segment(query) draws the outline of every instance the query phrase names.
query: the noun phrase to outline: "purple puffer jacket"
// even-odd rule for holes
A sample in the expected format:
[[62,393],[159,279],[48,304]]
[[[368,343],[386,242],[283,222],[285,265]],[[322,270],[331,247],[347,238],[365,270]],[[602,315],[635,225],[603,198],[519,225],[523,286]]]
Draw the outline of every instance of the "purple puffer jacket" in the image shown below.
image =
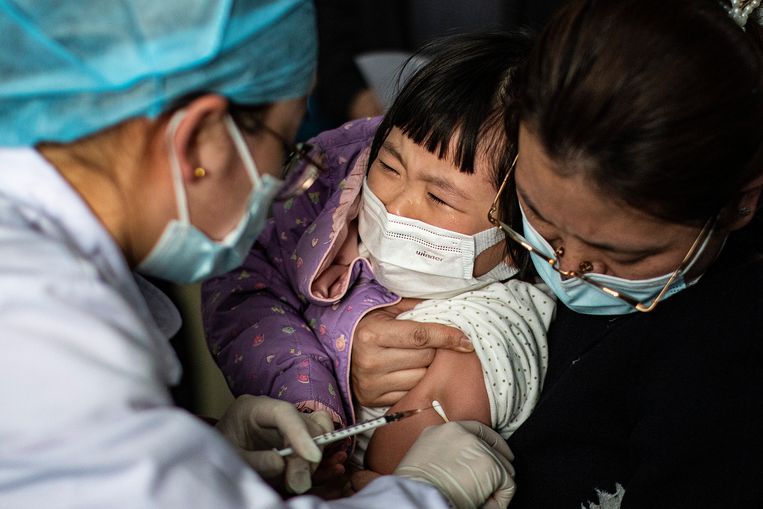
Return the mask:
[[355,222],[360,204],[359,195],[366,172],[368,149],[379,122],[378,118],[348,123],[337,129],[320,134],[310,142],[324,154],[324,164],[328,170],[302,196],[273,206],[273,216],[241,268],[205,283],[202,288],[203,316],[207,342],[233,393],[266,395],[295,403],[301,409],[328,410],[341,425],[355,422],[349,380],[351,344],[356,324],[370,310],[396,303],[399,299],[376,282],[367,261],[357,256],[357,227]]

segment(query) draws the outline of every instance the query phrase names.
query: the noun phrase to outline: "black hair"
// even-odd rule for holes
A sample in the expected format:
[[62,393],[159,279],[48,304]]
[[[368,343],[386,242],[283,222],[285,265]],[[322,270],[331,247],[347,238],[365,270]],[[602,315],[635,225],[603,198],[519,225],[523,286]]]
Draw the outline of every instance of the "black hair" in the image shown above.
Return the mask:
[[[372,144],[370,162],[375,159],[382,144],[393,127],[397,127],[413,141],[441,159],[452,156],[454,164],[463,172],[472,174],[477,154],[483,143],[490,143],[487,148],[496,159],[495,170],[506,169],[505,161],[511,162],[515,149],[516,133],[499,132],[504,125],[505,107],[513,104],[512,78],[515,70],[529,51],[530,40],[525,34],[504,32],[484,32],[457,35],[438,39],[422,47],[405,65],[423,59],[428,61],[412,75],[402,88],[380,124]],[[449,146],[454,136],[458,140],[454,147]]]
[[544,29],[516,81],[520,121],[537,137],[560,175],[582,174],[602,192],[646,213],[674,223],[700,225],[738,198],[743,187],[763,171],[763,45],[757,11],[750,16],[745,30],[735,23],[719,0],[573,0],[562,8]]
[[[426,45],[409,60],[408,65],[417,59],[426,59],[427,63],[414,72],[402,88],[377,129],[370,151],[369,166],[374,162],[383,143],[393,128],[398,128],[415,143],[441,159],[448,159],[462,172],[470,174],[474,172],[475,160],[482,152],[488,158],[496,188],[499,187],[515,156],[517,129],[513,81],[514,73],[529,51],[531,41],[527,34],[492,31],[457,35],[436,40]],[[516,199],[506,200],[508,193],[504,193],[500,209],[503,220],[510,223],[510,216],[515,215]],[[511,251],[515,263],[524,258],[524,253]]]

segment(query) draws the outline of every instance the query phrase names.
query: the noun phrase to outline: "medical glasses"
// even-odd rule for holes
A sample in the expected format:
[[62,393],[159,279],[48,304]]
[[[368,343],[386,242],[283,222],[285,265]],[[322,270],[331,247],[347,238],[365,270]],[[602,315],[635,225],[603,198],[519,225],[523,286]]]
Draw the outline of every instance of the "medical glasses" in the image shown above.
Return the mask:
[[[510,239],[521,246],[533,255],[547,263],[557,272],[564,277],[580,279],[603,293],[624,301],[638,311],[647,312],[654,310],[657,305],[665,296],[671,286],[693,258],[695,254],[711,233],[715,224],[716,217],[710,218],[705,224],[684,258],[651,303],[642,302],[628,295],[610,288],[592,279],[583,272],[561,269],[558,257],[545,253],[543,249],[533,245],[523,236],[501,221],[496,216],[499,200],[514,170],[518,157],[516,155],[504,179],[488,212],[488,220],[494,225],[503,229]],[[558,256],[562,255],[554,253]]]
[[[277,139],[284,149],[284,153],[288,154],[283,165],[282,176],[286,183],[275,198],[276,201],[286,201],[302,194],[311,187],[321,173],[326,171],[322,159],[322,154],[314,155],[315,149],[310,143],[290,143],[280,133],[266,125],[255,115],[249,114],[244,110],[232,107],[230,113],[234,120],[245,132],[254,133],[260,130],[265,132]],[[291,176],[296,171],[300,171],[299,175]]]

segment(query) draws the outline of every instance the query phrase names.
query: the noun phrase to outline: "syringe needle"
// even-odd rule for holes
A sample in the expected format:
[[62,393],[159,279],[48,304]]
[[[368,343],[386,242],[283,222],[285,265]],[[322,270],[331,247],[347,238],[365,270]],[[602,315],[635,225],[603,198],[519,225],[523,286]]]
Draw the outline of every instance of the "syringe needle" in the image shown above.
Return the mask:
[[[316,444],[321,445],[332,443],[354,435],[392,423],[419,413],[433,407],[427,407],[411,410],[407,410],[385,415],[381,417],[358,423],[354,425],[314,437],[313,440]],[[274,451],[281,456],[288,456],[294,452],[290,446],[286,448]]]
[[410,410],[402,411],[391,414],[384,416],[390,421],[397,421],[417,414],[423,411],[434,408],[430,406],[431,407],[427,407]]

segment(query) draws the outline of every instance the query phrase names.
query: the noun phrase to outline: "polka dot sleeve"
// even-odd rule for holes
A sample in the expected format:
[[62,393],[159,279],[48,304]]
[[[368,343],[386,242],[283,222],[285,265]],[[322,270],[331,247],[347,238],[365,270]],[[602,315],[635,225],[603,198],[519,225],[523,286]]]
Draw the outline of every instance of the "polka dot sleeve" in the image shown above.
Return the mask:
[[484,380],[489,398],[492,426],[506,438],[518,428],[530,414],[537,403],[548,364],[547,332],[555,310],[555,301],[537,286],[515,280],[504,283],[494,283],[482,289],[465,293],[449,299],[424,301],[411,311],[402,314],[397,318],[425,322],[439,323],[457,327],[471,339],[482,366]]

